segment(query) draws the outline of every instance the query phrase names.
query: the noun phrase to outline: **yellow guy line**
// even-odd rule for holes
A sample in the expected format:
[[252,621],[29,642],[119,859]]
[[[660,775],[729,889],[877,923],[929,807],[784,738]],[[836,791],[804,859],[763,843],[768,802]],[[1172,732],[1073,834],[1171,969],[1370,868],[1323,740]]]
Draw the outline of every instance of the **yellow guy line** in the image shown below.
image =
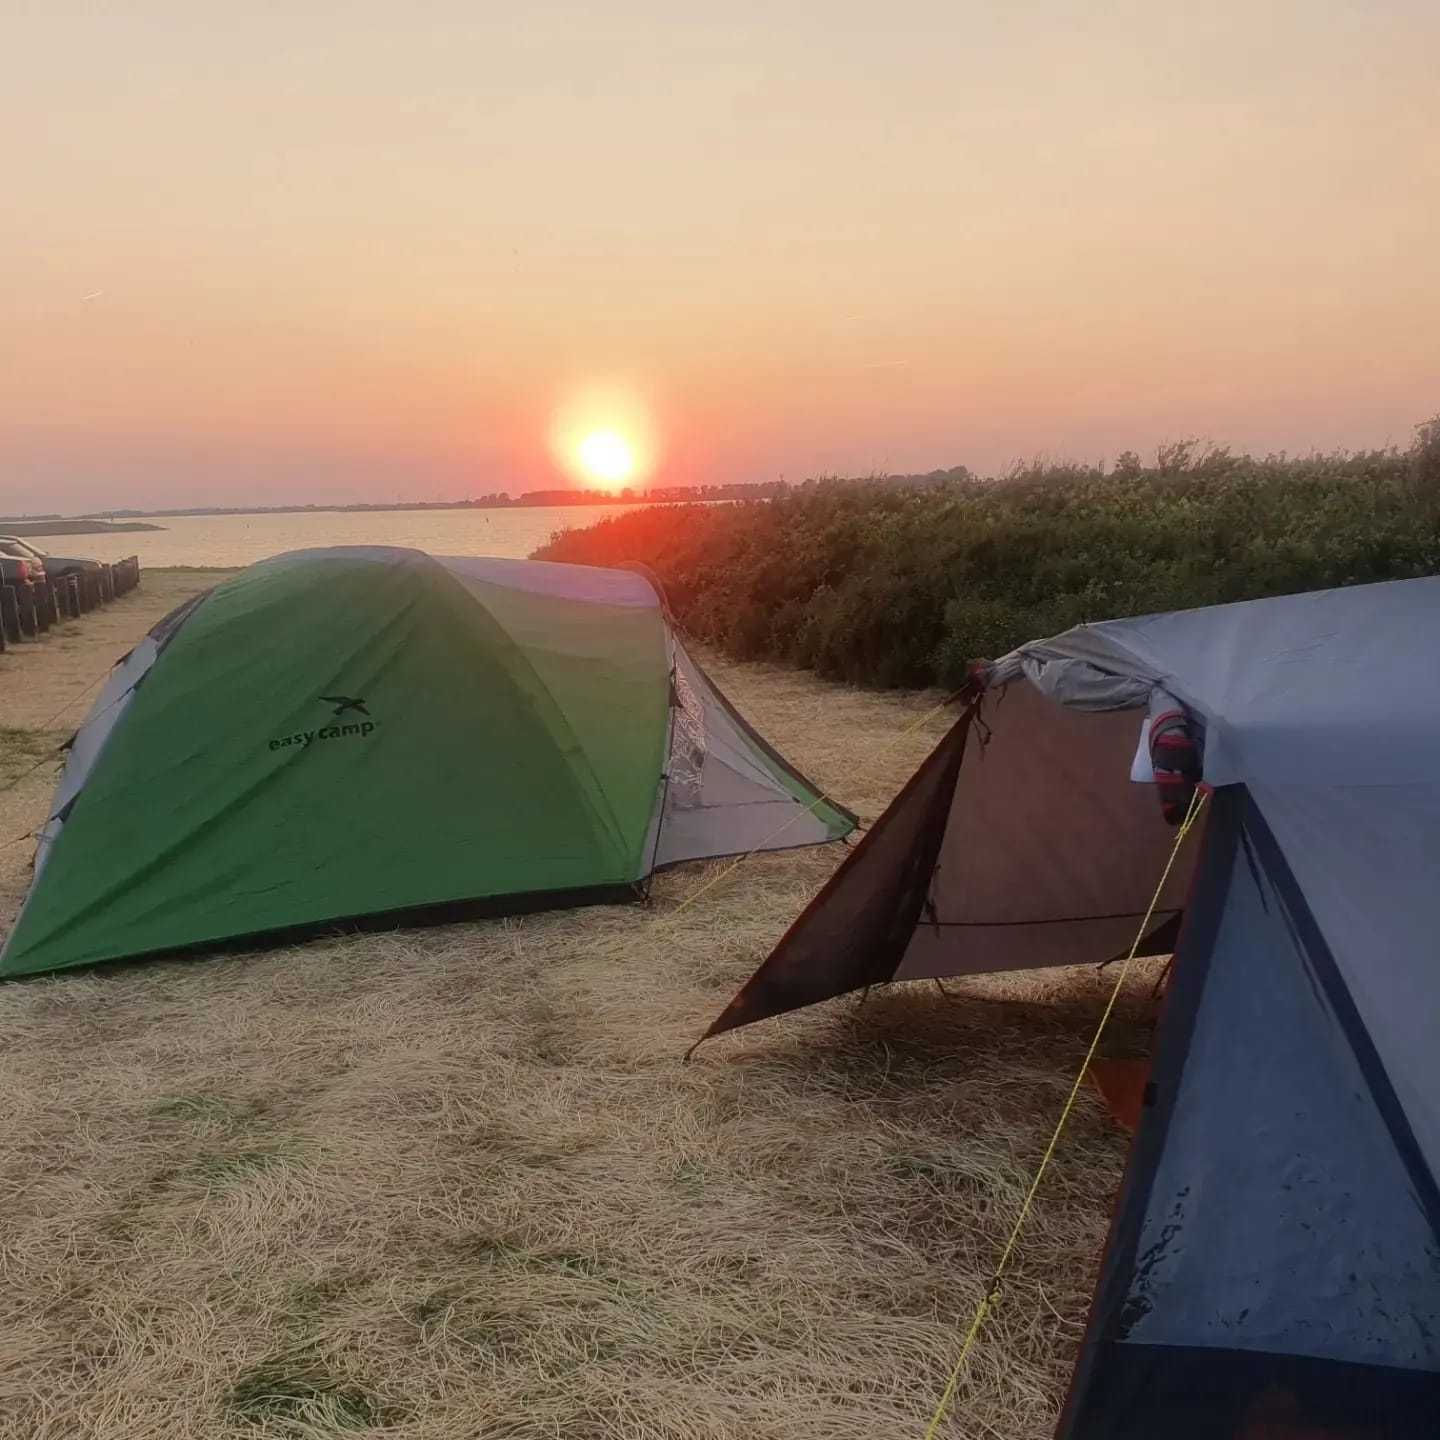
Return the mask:
[[[834,806],[838,803],[822,792],[805,808],[792,814],[785,822],[694,890],[665,918],[673,921],[698,899],[731,875],[757,853],[765,849],[791,826],[824,804]],[[963,692],[954,692],[900,731],[878,751],[873,760],[878,761],[956,700]],[[863,778],[877,778],[874,763]]]
[[942,1396],[925,1432],[925,1440],[934,1440],[953,1400],[963,1368],[983,1326],[998,1297],[1000,1281],[1012,1257],[1041,1182],[1072,1112],[1085,1077],[1139,948],[1186,837],[1202,811],[1207,796],[1197,790],[1193,797],[1151,901],[1119,973],[1086,1054],[1034,1176],[1018,1216],[977,1308]]

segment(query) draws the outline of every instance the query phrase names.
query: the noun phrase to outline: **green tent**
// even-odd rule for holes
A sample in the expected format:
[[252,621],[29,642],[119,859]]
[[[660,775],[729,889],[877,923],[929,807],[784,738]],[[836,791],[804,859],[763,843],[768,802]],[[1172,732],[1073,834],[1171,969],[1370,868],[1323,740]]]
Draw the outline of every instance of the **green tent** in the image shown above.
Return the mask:
[[0,957],[0,975],[15,975],[379,917],[392,924],[631,898],[655,869],[680,861],[836,840],[854,828],[854,816],[827,801],[744,722],[679,644],[656,586],[642,573],[499,559],[430,557],[417,551],[376,547],[300,551],[257,564],[168,615],[117,667],[75,740],[39,845],[31,891]]

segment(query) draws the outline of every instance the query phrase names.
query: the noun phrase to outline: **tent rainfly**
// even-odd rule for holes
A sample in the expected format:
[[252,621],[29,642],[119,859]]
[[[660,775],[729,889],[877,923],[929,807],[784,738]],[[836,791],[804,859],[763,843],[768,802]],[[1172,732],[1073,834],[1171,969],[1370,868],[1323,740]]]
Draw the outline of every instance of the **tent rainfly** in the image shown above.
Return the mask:
[[682,861],[836,840],[853,830],[854,816],[827,801],[744,721],[679,643],[658,590],[645,573],[499,559],[432,557],[413,550],[374,547],[299,551],[259,563],[178,608],[118,664],[74,742],[41,838],[30,893],[0,957],[0,974],[9,976],[358,921],[394,924],[633,898],[654,870]]
[[946,737],[709,1031],[713,1034],[873,983],[1105,960],[1129,950],[1173,840],[1147,780],[1178,778],[1167,744],[1192,742],[1211,799],[1188,865],[1167,884],[1140,953],[1176,953],[1148,1089],[1060,1429],[1059,1440],[1251,1440],[1258,1436],[1407,1440],[1440,1433],[1440,967],[1436,953],[1440,829],[1440,577],[1356,587],[1085,626],[1022,648],[981,671],[981,688]]

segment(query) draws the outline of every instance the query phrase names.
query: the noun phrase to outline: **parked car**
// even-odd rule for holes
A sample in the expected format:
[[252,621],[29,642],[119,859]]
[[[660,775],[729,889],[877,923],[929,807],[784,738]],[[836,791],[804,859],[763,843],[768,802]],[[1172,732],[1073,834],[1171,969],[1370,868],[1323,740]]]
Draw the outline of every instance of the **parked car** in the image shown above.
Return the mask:
[[7,553],[18,558],[33,559],[50,578],[59,579],[67,574],[82,571],[100,571],[103,567],[101,562],[90,557],[60,556],[46,551],[21,537],[0,535],[0,553]]
[[[11,547],[0,541],[0,585],[13,588],[16,601],[16,614],[5,624],[13,626],[18,618],[19,633],[33,635],[47,624],[44,607],[48,600],[47,578],[42,559]],[[7,638],[16,640],[20,635],[12,630]]]
[[32,553],[18,542],[0,536],[0,584],[30,588],[44,585],[47,579],[44,558]]

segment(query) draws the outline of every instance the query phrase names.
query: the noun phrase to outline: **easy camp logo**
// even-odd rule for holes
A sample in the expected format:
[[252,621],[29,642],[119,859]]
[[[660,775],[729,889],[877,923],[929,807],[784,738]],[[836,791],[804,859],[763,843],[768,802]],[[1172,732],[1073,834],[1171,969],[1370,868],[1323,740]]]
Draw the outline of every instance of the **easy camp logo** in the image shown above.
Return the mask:
[[343,723],[336,723],[270,740],[268,749],[275,751],[290,747],[307,747],[313,743],[344,738],[362,738],[371,734],[378,723],[371,717],[364,698],[341,695],[324,695],[317,698],[332,708],[332,720],[338,721],[352,713],[367,718]]

